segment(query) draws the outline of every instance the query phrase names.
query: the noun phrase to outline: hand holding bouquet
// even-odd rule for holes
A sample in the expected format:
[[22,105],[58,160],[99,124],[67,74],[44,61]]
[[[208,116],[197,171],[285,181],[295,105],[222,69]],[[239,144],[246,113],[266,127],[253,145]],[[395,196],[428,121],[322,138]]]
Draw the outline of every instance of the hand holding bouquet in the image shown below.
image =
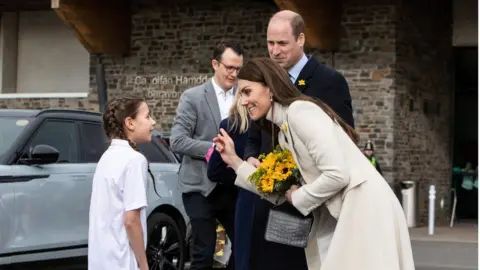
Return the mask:
[[296,164],[290,151],[277,146],[274,151],[266,155],[260,155],[259,158],[261,164],[253,174],[248,178],[255,186],[259,192],[266,195],[277,194],[284,194],[289,190],[292,185],[296,185],[300,183],[299,181],[301,176]]

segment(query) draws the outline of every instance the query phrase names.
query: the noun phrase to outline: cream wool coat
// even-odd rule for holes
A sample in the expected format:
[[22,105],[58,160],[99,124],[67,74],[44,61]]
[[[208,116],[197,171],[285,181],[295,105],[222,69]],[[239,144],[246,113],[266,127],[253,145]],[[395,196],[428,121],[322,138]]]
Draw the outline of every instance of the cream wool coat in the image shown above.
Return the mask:
[[[408,228],[401,206],[389,185],[364,156],[360,150],[337,123],[331,120],[327,114],[315,104],[305,101],[296,101],[286,108],[275,102],[266,117],[280,128],[279,142],[282,147],[291,151],[305,181],[301,187],[292,194],[293,205],[304,215],[313,212],[314,220],[308,245],[305,250],[309,270],[415,270]],[[236,185],[259,194],[247,179],[256,168],[244,161],[237,169]],[[264,198],[276,202],[278,196]]]

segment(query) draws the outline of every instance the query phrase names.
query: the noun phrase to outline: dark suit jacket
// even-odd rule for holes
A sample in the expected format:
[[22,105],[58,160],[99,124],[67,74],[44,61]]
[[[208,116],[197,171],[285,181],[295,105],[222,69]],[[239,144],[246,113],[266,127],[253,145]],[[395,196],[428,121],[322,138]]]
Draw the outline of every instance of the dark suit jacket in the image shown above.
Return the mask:
[[[354,127],[353,111],[351,97],[348,85],[346,80],[342,74],[317,61],[314,57],[311,57],[298,76],[295,86],[305,95],[320,99],[329,106],[350,126]],[[261,130],[257,122],[252,122],[252,124],[249,129],[247,143],[244,158],[253,157],[257,158],[262,153],[267,153],[272,151],[271,133]],[[306,83],[300,83],[301,79]]]
[[[236,175],[234,170],[226,165],[218,152],[214,150],[212,154],[208,163],[207,175],[210,181],[220,183],[234,185]],[[231,118],[229,117],[221,121],[219,129],[223,128],[227,132],[234,142],[235,146],[235,150],[238,156],[243,156],[245,148],[246,140],[246,134],[240,134],[235,130],[230,131],[230,124]]]
[[[251,242],[251,238],[253,223],[253,213],[252,215],[254,200],[256,195],[246,190],[238,189],[238,194],[236,199],[235,214],[234,244],[235,268],[237,270],[251,270],[250,264]],[[214,150],[208,163],[208,170],[207,174],[210,180],[210,181],[220,183],[234,187],[236,175],[235,171],[231,168],[227,167],[226,163],[222,159],[219,153],[215,150]],[[234,142],[236,154],[243,157],[247,137],[247,133],[240,134],[237,129],[230,131],[231,123],[229,120],[232,118],[227,118],[221,121],[220,128],[225,129]]]

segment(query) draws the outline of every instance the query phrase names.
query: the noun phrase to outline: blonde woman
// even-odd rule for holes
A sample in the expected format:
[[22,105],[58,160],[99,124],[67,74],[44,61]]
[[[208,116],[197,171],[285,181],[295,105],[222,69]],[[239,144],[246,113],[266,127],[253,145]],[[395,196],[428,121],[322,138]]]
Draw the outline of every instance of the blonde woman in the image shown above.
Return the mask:
[[[253,224],[253,218],[252,214],[254,194],[244,189],[239,189],[238,192],[235,211],[235,222],[234,229],[233,250],[235,265],[235,270],[246,270],[251,269],[249,266],[250,259],[251,231]],[[245,107],[241,105],[241,95],[237,91],[229,116],[221,122],[220,127],[226,131],[235,143],[235,151],[242,156],[246,144],[249,121],[248,114]],[[211,181],[218,182],[231,187],[237,189],[234,183],[236,176],[235,171],[224,162],[217,151],[213,151],[208,164],[208,176]]]

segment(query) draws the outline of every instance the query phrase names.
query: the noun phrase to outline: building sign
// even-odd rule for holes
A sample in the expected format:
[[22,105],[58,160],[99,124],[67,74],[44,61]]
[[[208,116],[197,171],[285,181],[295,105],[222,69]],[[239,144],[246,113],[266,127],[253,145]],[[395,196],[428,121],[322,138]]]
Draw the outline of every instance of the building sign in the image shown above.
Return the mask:
[[205,83],[210,79],[210,75],[202,74],[168,75],[152,75],[137,75],[127,76],[126,80],[127,82],[126,87],[132,87],[133,92],[148,99],[173,100],[178,100],[183,91],[189,88]]
[[198,75],[194,76],[184,75],[175,75],[171,76],[159,75],[157,76],[135,76],[132,83],[136,86],[144,87],[148,86],[163,85],[189,85],[193,86],[203,84],[210,78],[206,75]]

